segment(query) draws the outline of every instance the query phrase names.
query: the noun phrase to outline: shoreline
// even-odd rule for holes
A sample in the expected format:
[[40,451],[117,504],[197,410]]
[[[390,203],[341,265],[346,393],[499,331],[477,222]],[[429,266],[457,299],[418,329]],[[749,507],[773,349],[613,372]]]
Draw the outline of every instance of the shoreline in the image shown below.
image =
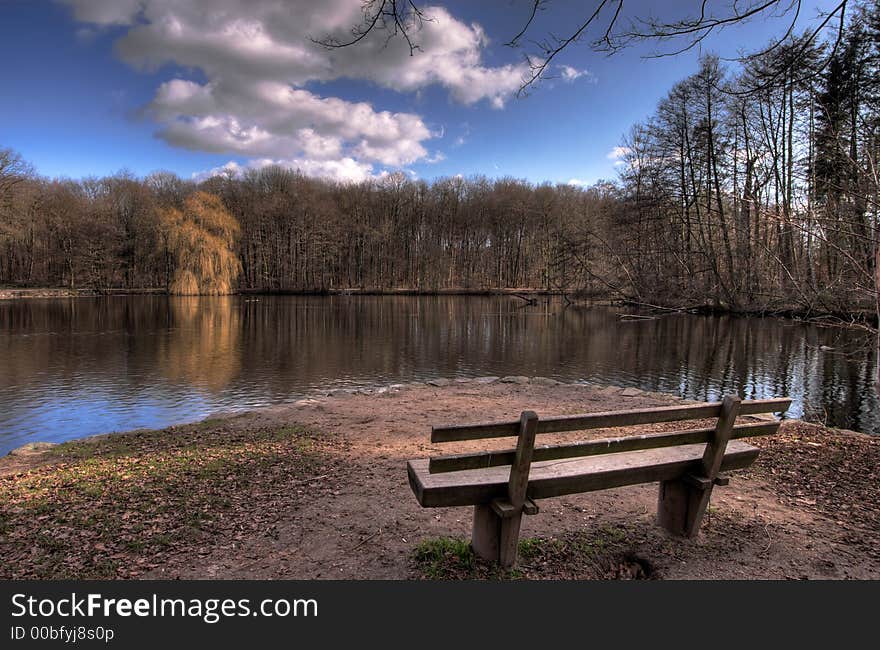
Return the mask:
[[[704,302],[679,307],[641,303],[630,298],[594,297],[578,297],[575,292],[535,288],[466,288],[462,287],[425,289],[407,287],[395,288],[325,288],[288,290],[240,289],[228,295],[235,296],[509,296],[522,299],[524,304],[533,304],[536,299],[541,297],[566,299],[573,306],[614,306],[629,307],[637,311],[646,311],[657,317],[670,314],[682,313],[686,314],[764,318],[768,317],[852,329],[870,330],[879,323],[875,311],[862,309],[848,313],[826,312],[811,312],[788,306],[773,308],[732,308],[707,298]],[[22,288],[0,287],[0,302],[19,300],[90,298],[124,296],[172,296],[164,288],[103,289],[83,288]],[[179,297],[199,297],[195,296],[174,296]]]
[[[469,378],[441,378],[428,380],[424,382],[396,383],[368,387],[323,389],[302,395],[293,401],[242,410],[218,411],[197,419],[173,423],[156,429],[146,427],[92,434],[60,441],[31,440],[0,454],[0,461],[6,456],[19,456],[38,455],[49,449],[69,443],[79,443],[135,434],[145,431],[173,430],[177,428],[197,426],[205,422],[233,419],[243,416],[257,416],[264,411],[270,413],[285,409],[300,408],[316,404],[328,399],[356,396],[372,396],[393,395],[403,391],[421,388],[440,388],[469,385],[514,384],[519,386],[574,387],[597,391],[602,395],[613,399],[641,397],[669,400],[684,404],[698,401],[662,391],[648,391],[632,387],[588,382],[567,382],[545,377],[508,376],[504,377],[484,376]],[[863,436],[872,440],[880,440],[880,435],[873,434],[840,427],[835,427],[797,418],[786,418],[782,422],[801,422],[806,425],[817,426],[845,435]],[[777,418],[770,415],[760,416],[749,416],[757,419]],[[0,477],[4,473],[0,465]]]
[[[219,411],[197,419],[167,425],[158,429],[142,428],[91,434],[58,442],[41,440],[31,440],[0,455],[0,461],[5,456],[26,456],[33,453],[39,454],[52,448],[69,443],[86,443],[118,436],[136,435],[145,431],[167,431],[177,428],[198,426],[203,423],[233,419],[243,416],[258,415],[263,412],[272,413],[280,409],[299,408],[313,405],[327,399],[361,396],[378,396],[422,388],[443,388],[452,386],[504,384],[575,387],[594,389],[606,395],[617,395],[621,397],[643,396],[680,401],[684,403],[694,402],[673,394],[656,391],[647,391],[631,387],[599,384],[588,382],[565,382],[546,377],[506,376],[484,376],[471,378],[441,378],[428,380],[424,382],[394,383],[370,387],[325,389],[303,395],[294,401],[237,411]],[[837,429],[859,435],[872,435],[854,431]]]
[[[328,288],[322,289],[284,290],[242,289],[227,295],[240,296],[330,296],[342,295],[399,296],[538,296],[563,296],[567,293],[562,291],[532,288],[448,288],[432,289],[398,288],[385,289],[377,288]],[[75,298],[152,295],[171,296],[164,288],[122,289],[118,288],[100,289],[34,288],[0,288],[0,300],[24,300],[42,298]],[[594,303],[613,302],[609,299],[590,301]],[[178,296],[182,297],[199,297],[197,296]]]
[[[449,576],[426,570],[416,559],[418,550],[447,537],[466,545],[470,530],[470,508],[420,509],[406,481],[405,460],[449,451],[429,442],[431,424],[507,419],[528,407],[548,415],[660,406],[683,402],[675,396],[604,386],[559,383],[543,378],[512,377],[492,380],[438,380],[433,384],[399,384],[374,391],[332,390],[290,404],[230,415],[218,414],[193,424],[94,436],[0,459],[0,529],[8,532],[0,551],[8,561],[3,577],[402,579]],[[591,573],[615,553],[634,554],[651,566],[651,577],[713,579],[760,578],[880,578],[880,492],[874,468],[880,463],[880,439],[787,419],[777,435],[753,441],[763,450],[754,467],[734,474],[731,486],[713,493],[711,514],[697,540],[670,539],[654,522],[657,485],[642,485],[544,500],[539,516],[526,518],[523,537],[532,540],[544,559],[522,568],[524,579],[620,577],[619,572]],[[568,553],[579,548],[604,549],[600,559],[579,562]]]

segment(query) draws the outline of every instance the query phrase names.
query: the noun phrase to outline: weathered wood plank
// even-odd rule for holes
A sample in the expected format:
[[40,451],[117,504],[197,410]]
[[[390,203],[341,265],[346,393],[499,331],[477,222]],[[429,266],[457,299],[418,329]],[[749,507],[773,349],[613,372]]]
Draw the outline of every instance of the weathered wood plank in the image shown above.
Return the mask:
[[[705,445],[697,444],[564,460],[532,462],[526,495],[533,500],[636,484],[676,479],[688,472],[699,472]],[[507,497],[509,473],[506,467],[502,467],[431,474],[428,468],[428,459],[409,460],[407,467],[410,484],[419,503],[424,507],[461,506],[490,503],[492,499]],[[728,446],[721,467],[722,471],[741,469],[752,464],[758,455],[759,449],[741,441],[733,441]]]
[[499,557],[498,561],[500,566],[508,569],[516,566],[519,535],[523,515],[521,511],[512,517],[501,519],[501,537],[499,547]]
[[490,506],[495,513],[501,518],[505,518],[513,516],[521,510],[516,508],[509,501],[508,499],[501,498],[492,500]]
[[521,413],[519,437],[514,459],[511,465],[508,483],[508,500],[515,512],[511,516],[503,518],[501,529],[501,536],[499,548],[499,562],[502,567],[508,568],[516,566],[519,534],[522,516],[522,508],[525,501],[537,428],[539,421],[538,416],[532,411],[525,411]]
[[[540,419],[537,434],[628,426],[692,419],[717,418],[721,413],[721,402],[665,407],[624,411],[614,411]],[[453,425],[432,427],[431,441],[435,443],[518,436],[519,430],[519,421],[509,422]],[[790,398],[755,400],[742,402],[739,415],[748,415],[786,411],[791,402]]]
[[690,489],[689,504],[686,519],[685,535],[690,538],[694,538],[698,534],[700,525],[712,494],[714,480],[720,471],[726,449],[731,437],[736,419],[740,411],[742,401],[737,395],[728,395],[723,400],[721,414],[718,420],[713,437],[706,445],[701,462],[701,472],[694,476],[700,479],[705,479],[709,481],[708,487],[701,489]]
[[680,477],[661,481],[658,492],[657,521],[666,531],[677,536],[684,536],[687,526],[687,514],[693,489],[689,485]]
[[[689,430],[630,436],[556,445],[535,446],[532,458],[533,462],[607,454],[658,448],[687,444],[707,443],[715,432],[714,427]],[[515,459],[516,449],[480,452],[434,457],[429,459],[429,473],[438,473],[510,465]],[[738,439],[775,434],[779,427],[779,421],[735,425],[730,439]]]
[[686,474],[683,478],[684,483],[691,487],[703,490],[708,489],[714,485],[713,480],[696,474]]
[[508,499],[515,508],[521,508],[525,500],[530,468],[532,461],[536,432],[539,421],[538,416],[532,411],[525,411],[521,414],[520,425],[520,432],[513,462],[511,466],[508,484]]
[[740,412],[742,403],[741,399],[735,395],[729,395],[724,398],[722,405],[722,411],[716,426],[714,435],[705,448],[703,458],[703,475],[713,481],[720,470],[726,447],[731,438],[736,419]]
[[474,505],[471,546],[477,556],[489,561],[497,562],[499,558],[499,548],[501,533],[501,518],[492,509],[489,505],[485,503]]
[[788,396],[783,398],[778,398],[762,400],[745,400],[741,401],[738,415],[743,416],[770,413],[783,413],[787,411],[792,401]]
[[[518,510],[506,499],[502,498],[493,500],[490,505],[492,509],[499,517],[506,518],[514,515]],[[530,515],[535,515],[539,513],[539,508],[532,499],[526,499],[520,509],[523,514]]]

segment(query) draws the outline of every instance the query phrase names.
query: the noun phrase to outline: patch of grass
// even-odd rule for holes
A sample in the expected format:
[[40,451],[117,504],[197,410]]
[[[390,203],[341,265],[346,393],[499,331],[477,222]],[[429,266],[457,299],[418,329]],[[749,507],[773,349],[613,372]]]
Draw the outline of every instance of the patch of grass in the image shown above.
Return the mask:
[[87,441],[72,441],[52,449],[52,462],[22,474],[0,478],[0,574],[0,578],[62,578],[93,579],[136,576],[160,564],[164,553],[185,552],[195,544],[206,545],[213,536],[263,528],[279,517],[278,494],[288,494],[294,500],[297,491],[284,491],[284,483],[296,483],[313,474],[322,459],[317,441],[324,435],[297,426],[243,431],[207,427],[204,423],[161,431],[142,431]]
[[484,561],[476,556],[468,541],[447,537],[425,539],[416,547],[413,558],[423,578],[437,580],[482,578],[505,579],[514,579],[522,576],[519,570],[506,571],[495,565]]
[[519,541],[519,556],[522,560],[527,561],[536,558],[542,554],[544,545],[550,543],[556,543],[556,540],[545,540],[538,538],[527,538]]
[[466,541],[445,537],[427,539],[420,543],[415,550],[415,561],[422,569],[425,576],[430,579],[442,579],[457,571],[472,571],[476,558],[470,546]]
[[426,539],[419,544],[412,555],[414,571],[418,577],[437,580],[502,579],[500,580],[555,578],[582,579],[645,579],[657,577],[650,562],[637,556],[630,548],[627,532],[623,527],[606,525],[589,532],[568,533],[559,538],[534,537],[519,540],[519,565],[513,570],[503,570],[497,564],[485,561],[475,556],[468,541],[444,537]]

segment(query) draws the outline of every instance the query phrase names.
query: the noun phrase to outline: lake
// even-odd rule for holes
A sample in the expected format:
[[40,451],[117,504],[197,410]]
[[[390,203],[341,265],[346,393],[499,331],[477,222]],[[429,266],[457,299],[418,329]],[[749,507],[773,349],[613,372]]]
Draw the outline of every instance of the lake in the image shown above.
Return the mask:
[[880,433],[880,407],[873,388],[877,362],[873,339],[865,333],[837,328],[822,328],[784,319],[672,314],[653,319],[621,322],[621,308],[570,306],[546,298],[531,306],[514,297],[434,296],[265,296],[201,297],[130,296],[122,297],[0,301],[0,454],[34,440],[59,441],[100,433],[194,421],[212,414],[292,401],[319,390],[375,386],[440,378],[517,374],[549,377],[565,381],[631,386],[701,400],[715,400],[728,391],[750,399],[790,395],[795,400],[789,414],[875,434]]

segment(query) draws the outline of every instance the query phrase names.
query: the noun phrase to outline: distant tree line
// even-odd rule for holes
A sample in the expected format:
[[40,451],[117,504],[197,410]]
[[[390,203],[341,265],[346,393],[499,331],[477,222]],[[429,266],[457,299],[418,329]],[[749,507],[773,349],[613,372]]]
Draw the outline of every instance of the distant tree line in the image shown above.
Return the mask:
[[330,183],[276,167],[214,177],[197,184],[160,171],[140,180],[127,174],[78,181],[40,178],[13,150],[0,150],[0,285],[131,289],[160,287],[176,293],[224,293],[238,289],[261,291],[482,289],[524,287],[676,307],[712,304],[738,310],[854,314],[876,309],[877,299],[880,136],[880,8],[855,8],[845,28],[826,44],[806,36],[769,47],[731,74],[716,57],[703,57],[699,72],[675,85],[647,121],[634,126],[621,146],[620,179],[586,188],[530,183],[518,179],[446,178],[427,183],[398,173],[357,184]]
[[[273,291],[315,291],[352,288],[382,290],[404,287],[427,291],[452,288],[482,289],[508,287],[573,290],[593,286],[593,280],[578,281],[577,262],[568,252],[570,235],[609,212],[615,203],[613,187],[534,186],[524,181],[450,178],[433,182],[413,181],[400,174],[358,184],[329,183],[274,166],[247,172],[240,178],[219,175],[199,184],[160,172],[141,180],[126,174],[82,181],[41,179],[25,172],[8,185],[0,211],[0,285],[130,289],[164,287],[175,293],[193,293],[215,275],[223,275],[228,288]],[[8,149],[6,159],[18,162],[19,172],[27,167]],[[229,246],[237,260],[224,259],[222,251]],[[217,235],[212,239],[206,237],[206,227]]]

